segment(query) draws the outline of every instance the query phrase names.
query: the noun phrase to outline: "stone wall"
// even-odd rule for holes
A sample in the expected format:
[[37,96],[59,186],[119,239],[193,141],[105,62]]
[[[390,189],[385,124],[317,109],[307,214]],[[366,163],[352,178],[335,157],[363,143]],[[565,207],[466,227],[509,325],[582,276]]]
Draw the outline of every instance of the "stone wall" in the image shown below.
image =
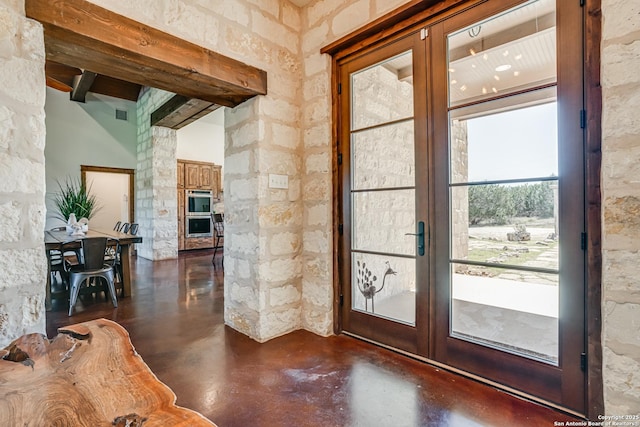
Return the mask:
[[638,265],[640,261],[640,159],[640,75],[636,72],[640,67],[640,3],[636,1],[614,0],[602,0],[603,24],[601,79],[603,94],[602,137],[603,253],[603,290],[602,320],[604,397],[607,415],[632,415],[640,413],[640,283],[638,279]]
[[135,221],[139,223],[139,234],[144,241],[137,245],[138,255],[146,259],[156,260],[177,258],[178,248],[177,200],[176,196],[177,180],[177,164],[176,160],[177,138],[175,130],[161,127],[152,127],[150,123],[150,115],[175,94],[161,90],[145,88],[138,101],[137,108],[138,133],[135,201],[136,199]]
[[[268,75],[268,95],[253,99],[225,112],[225,296],[225,322],[260,342],[302,327],[302,226],[303,222],[301,190],[301,92],[302,88],[300,38],[301,23],[300,10],[287,1],[241,0],[214,2],[196,0],[176,2],[113,0],[94,0],[96,4],[266,71]],[[271,189],[268,185],[268,174],[288,175],[289,189]],[[149,176],[138,180],[144,204],[159,196],[147,181]],[[331,330],[326,325],[328,316],[314,316],[323,325],[316,327],[308,323],[309,328],[318,331]],[[148,145],[140,148],[140,161],[146,162],[152,148]],[[326,194],[330,194],[330,180],[325,176],[324,181]],[[330,277],[329,265],[322,265],[324,277]],[[327,281],[322,287],[330,289],[332,285]],[[331,251],[325,244],[324,253]]]
[[333,150],[331,136],[331,57],[319,53],[322,47],[402,4],[406,0],[316,0],[301,11],[302,30],[301,52],[302,56],[302,87],[301,126],[303,133],[302,161],[304,166],[301,182],[304,214],[302,260],[303,264],[302,323],[304,328],[322,335],[330,334],[333,326],[332,321],[333,288],[332,279],[333,264],[332,193],[332,158]]
[[44,162],[45,128],[44,118],[45,88],[44,64],[45,58],[42,26],[24,17],[24,1],[14,0],[0,4],[0,79],[3,83],[0,89],[0,348],[24,333],[45,332],[45,310],[44,303],[47,268],[42,235],[45,221],[45,173]]

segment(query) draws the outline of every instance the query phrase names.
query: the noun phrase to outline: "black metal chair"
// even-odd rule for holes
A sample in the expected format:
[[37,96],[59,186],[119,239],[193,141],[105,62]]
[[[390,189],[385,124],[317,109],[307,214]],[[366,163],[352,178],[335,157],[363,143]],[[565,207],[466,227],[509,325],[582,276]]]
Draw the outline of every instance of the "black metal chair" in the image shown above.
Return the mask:
[[[69,316],[72,315],[82,284],[86,283],[88,286],[93,278],[103,278],[107,283],[107,287],[114,307],[117,307],[117,300],[114,282],[114,263],[105,263],[105,253],[107,246],[107,237],[92,237],[81,240],[81,251],[83,262],[82,264],[67,267],[67,272],[69,275]],[[119,250],[119,245],[116,241],[116,254]]]
[[129,230],[129,234],[133,235],[137,235],[139,228],[139,224],[137,223],[131,223]]
[[[216,254],[219,248],[220,249],[224,250],[224,218],[223,214],[219,213],[212,213],[211,215],[213,224],[214,234],[214,251],[212,259],[212,263],[214,263]],[[224,262],[224,256],[222,260],[222,266]]]
[[119,232],[122,226],[122,225],[121,221],[117,221],[114,226],[113,230]]
[[[68,275],[65,267],[64,246],[62,243],[57,249],[46,250],[46,254],[47,258],[50,277],[49,281],[50,291],[53,295],[54,286],[58,288],[58,290],[66,292],[68,288]],[[58,275],[60,279],[58,282]]]
[[124,233],[129,233],[129,229],[130,231],[131,224],[127,222],[126,222],[124,223],[123,223],[121,228],[119,231],[119,232]]

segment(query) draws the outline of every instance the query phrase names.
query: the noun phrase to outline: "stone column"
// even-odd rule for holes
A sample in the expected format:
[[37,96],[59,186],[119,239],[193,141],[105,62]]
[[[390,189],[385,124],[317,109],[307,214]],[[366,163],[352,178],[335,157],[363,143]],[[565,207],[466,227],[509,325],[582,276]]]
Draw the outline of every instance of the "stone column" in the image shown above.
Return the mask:
[[0,89],[0,347],[21,335],[32,332],[45,333],[45,312],[44,301],[47,269],[43,238],[45,218],[45,172],[44,161],[45,127],[44,119],[45,87],[44,63],[45,55],[42,25],[24,17],[24,1],[13,1],[0,4],[0,79],[3,83]]
[[[235,109],[227,109],[225,113],[226,138],[225,143],[225,323],[260,342],[301,328],[301,283],[302,271],[300,258],[302,213],[299,178],[300,160],[297,150],[298,130],[284,124],[285,119],[297,117],[295,105],[282,101],[276,103],[267,97],[251,99]],[[287,175],[288,189],[269,188],[269,174]]]
[[139,234],[144,240],[138,247],[138,255],[151,260],[172,259],[178,257],[177,193],[177,164],[176,160],[177,138],[175,130],[161,127],[150,127],[150,114],[174,94],[156,89],[146,89],[137,103],[138,125],[138,163],[136,173],[136,220],[140,225]]
[[[456,187],[451,196],[452,221],[455,226],[455,233],[452,237],[452,252],[455,258],[464,259],[468,256],[469,240],[469,187]],[[468,139],[467,124],[466,120],[453,120],[451,131],[451,173],[453,182],[468,182]],[[456,272],[463,272],[467,270],[467,267],[463,265],[456,265]]]
[[602,282],[602,318],[603,374],[605,409],[608,415],[624,415],[640,414],[640,287],[638,279],[638,265],[640,261],[640,161],[640,122],[638,112],[640,108],[640,76],[636,71],[640,66],[640,23],[638,2],[615,0],[602,0],[603,24],[601,78],[603,100],[602,123],[602,195],[603,199]]

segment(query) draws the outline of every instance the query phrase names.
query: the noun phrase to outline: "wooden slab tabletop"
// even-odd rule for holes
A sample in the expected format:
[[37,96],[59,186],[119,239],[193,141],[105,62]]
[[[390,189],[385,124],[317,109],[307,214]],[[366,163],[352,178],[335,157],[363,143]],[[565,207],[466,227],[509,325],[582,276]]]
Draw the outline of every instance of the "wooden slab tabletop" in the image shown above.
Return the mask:
[[172,426],[216,426],[199,413],[175,405],[176,396],[166,385],[159,381],[135,350],[125,329],[116,323],[105,319],[100,319],[59,329],[58,335],[50,340],[40,334],[29,334],[17,339],[0,352],[0,426],[127,426],[131,427]]

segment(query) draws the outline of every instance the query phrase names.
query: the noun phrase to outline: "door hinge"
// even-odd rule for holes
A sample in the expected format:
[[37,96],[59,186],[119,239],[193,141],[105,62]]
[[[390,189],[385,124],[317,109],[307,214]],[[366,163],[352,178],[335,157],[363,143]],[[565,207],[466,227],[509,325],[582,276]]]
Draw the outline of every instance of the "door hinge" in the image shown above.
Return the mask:
[[586,250],[587,248],[587,234],[584,232],[582,232],[581,235],[581,248],[582,250]]
[[585,0],[579,0],[580,5],[582,8],[585,4]]
[[585,352],[582,352],[580,356],[580,367],[583,372],[586,372],[587,366],[587,356]]
[[586,128],[587,122],[586,110],[581,110],[580,113],[580,126],[582,129]]
[[340,294],[339,298],[339,302],[340,306],[343,306],[344,304],[344,295],[342,294]]
[[340,166],[342,163],[342,154],[340,153],[338,153],[338,159],[337,157],[338,163]]
[[338,227],[338,229],[339,235],[343,235],[344,227],[343,229],[343,224],[339,224]]
[[341,94],[342,90],[342,84],[340,83],[338,83],[338,94]]
[[421,40],[424,40],[428,37],[429,33],[427,28],[424,28],[420,30],[420,36]]

